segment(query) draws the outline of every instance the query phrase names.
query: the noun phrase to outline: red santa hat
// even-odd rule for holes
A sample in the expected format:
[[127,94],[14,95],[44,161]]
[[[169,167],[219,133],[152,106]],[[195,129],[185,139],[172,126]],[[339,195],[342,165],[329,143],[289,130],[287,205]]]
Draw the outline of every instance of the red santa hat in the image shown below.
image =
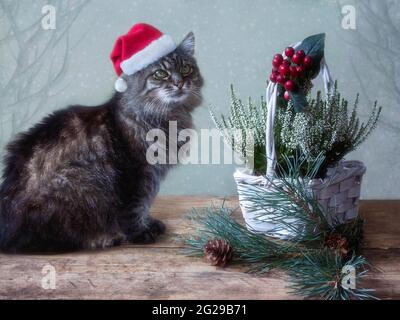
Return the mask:
[[119,92],[124,92],[127,88],[127,82],[122,78],[123,74],[127,75],[131,75],[143,69],[152,63],[158,60],[176,49],[176,45],[171,36],[164,34],[153,26],[143,23],[137,23],[125,34],[120,36],[116,41],[110,56],[116,72],[119,77],[115,83],[115,89]]

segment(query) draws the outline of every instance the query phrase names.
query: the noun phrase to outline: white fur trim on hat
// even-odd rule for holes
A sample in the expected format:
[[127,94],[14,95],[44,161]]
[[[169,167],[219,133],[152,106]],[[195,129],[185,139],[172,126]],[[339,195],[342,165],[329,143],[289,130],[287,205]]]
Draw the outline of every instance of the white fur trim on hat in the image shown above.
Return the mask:
[[123,72],[128,75],[131,75],[153,63],[158,60],[162,57],[170,53],[176,49],[176,45],[173,40],[171,36],[167,35],[162,35],[161,37],[151,43],[143,49],[128,59],[123,61],[120,65]]
[[116,81],[114,86],[116,91],[121,93],[126,91],[127,89],[127,84],[125,80],[120,76],[121,77],[118,77]]

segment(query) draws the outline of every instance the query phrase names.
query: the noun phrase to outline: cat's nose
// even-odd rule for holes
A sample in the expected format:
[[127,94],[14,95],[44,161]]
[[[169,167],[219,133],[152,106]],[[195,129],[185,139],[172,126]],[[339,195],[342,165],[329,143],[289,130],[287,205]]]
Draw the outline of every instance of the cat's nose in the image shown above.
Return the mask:
[[183,81],[181,80],[176,80],[178,81],[174,81],[173,84],[173,85],[179,89],[182,89],[183,85]]

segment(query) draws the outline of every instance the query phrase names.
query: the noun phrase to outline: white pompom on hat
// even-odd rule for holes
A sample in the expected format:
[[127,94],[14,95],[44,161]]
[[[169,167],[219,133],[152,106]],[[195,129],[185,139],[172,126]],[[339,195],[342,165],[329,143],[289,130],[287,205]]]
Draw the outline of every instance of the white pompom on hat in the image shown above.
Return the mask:
[[127,89],[127,83],[124,78],[120,76],[120,78],[119,76],[115,82],[115,83],[114,87],[117,92],[125,92]]
[[115,90],[119,92],[124,92],[127,88],[127,84],[122,75],[131,75],[143,69],[152,63],[167,55],[176,49],[176,45],[170,36],[164,34],[153,26],[143,23],[137,23],[127,33],[119,37],[116,41],[110,56],[111,59],[118,77],[115,83]]

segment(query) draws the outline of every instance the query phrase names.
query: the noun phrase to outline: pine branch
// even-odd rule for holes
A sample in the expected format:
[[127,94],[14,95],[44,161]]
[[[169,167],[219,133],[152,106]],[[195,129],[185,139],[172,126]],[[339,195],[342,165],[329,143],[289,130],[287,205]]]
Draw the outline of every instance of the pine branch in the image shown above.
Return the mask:
[[315,177],[324,158],[320,155],[313,163],[308,164],[305,177],[301,177],[301,170],[307,158],[301,156],[290,159],[285,159],[287,169],[280,181],[269,179],[269,189],[267,193],[262,187],[252,186],[244,196],[244,201],[251,201],[255,210],[260,209],[265,211],[264,215],[260,213],[260,218],[268,216],[268,221],[278,224],[277,230],[286,230],[290,234],[284,241],[249,230],[232,217],[233,210],[223,206],[219,208],[213,207],[197,210],[193,209],[189,216],[195,228],[195,234],[190,236],[184,236],[180,239],[185,245],[184,253],[188,255],[200,256],[204,254],[204,246],[210,239],[223,239],[233,248],[234,260],[247,263],[250,272],[263,273],[275,268],[279,268],[287,272],[291,280],[291,288],[293,292],[307,298],[340,299],[373,299],[372,290],[348,286],[344,283],[347,275],[342,272],[354,270],[356,282],[367,273],[368,262],[361,256],[357,256],[357,251],[362,239],[362,220],[358,218],[347,224],[331,226],[326,218],[329,213],[323,211],[318,202],[308,190],[308,182]]
[[183,253],[190,256],[204,256],[204,245],[211,239],[224,239],[233,247],[235,261],[248,264],[249,272],[262,274],[276,268],[282,269],[288,273],[291,283],[290,287],[293,293],[309,298],[336,299],[341,299],[345,300],[353,298],[362,299],[375,299],[370,289],[359,288],[351,289],[343,285],[345,275],[341,271],[348,270],[356,270],[356,286],[359,279],[363,277],[368,270],[369,264],[362,256],[343,257],[336,252],[320,246],[311,246],[301,243],[279,240],[249,231],[232,217],[233,210],[223,206],[218,208],[212,207],[201,210],[193,209],[189,216],[196,229],[195,234],[190,236],[184,236],[179,239],[185,246]]
[[[277,226],[271,232],[271,234],[283,231],[291,241],[301,242],[322,240],[325,232],[331,228],[327,219],[326,214],[322,209],[319,203],[309,189],[309,182],[314,179],[324,159],[322,155],[318,157],[311,163],[307,163],[307,158],[303,155],[301,156],[297,155],[290,158],[284,156],[285,166],[280,168],[281,178],[277,179],[266,177],[268,181],[268,192],[266,192],[263,186],[250,186],[243,193],[243,200],[252,203],[252,210],[258,212],[256,218],[262,221],[266,218]],[[303,177],[300,169],[305,167],[306,163],[306,171]]]
[[327,300],[348,300],[353,298],[360,299],[377,299],[371,293],[375,290],[360,288],[349,288],[343,283],[347,274],[342,271],[349,270],[355,270],[355,286],[364,275],[369,265],[363,256],[353,256],[349,261],[344,261],[342,257],[327,250],[321,250],[320,252],[312,254],[305,253],[303,257],[296,259],[296,263],[288,264],[287,270],[292,282],[291,288],[293,293],[304,296],[307,298],[320,297]]
[[214,238],[220,238],[228,241],[235,251],[235,259],[251,263],[259,262],[269,257],[288,255],[291,251],[290,247],[285,244],[281,244],[278,240],[268,238],[258,234],[249,231],[242,225],[232,218],[233,210],[223,206],[218,208],[214,207],[205,208],[201,210],[197,209],[192,209],[188,216],[196,229],[195,236],[189,236],[181,239],[185,245],[184,253],[191,256],[199,256],[203,255],[203,247],[208,240]]

